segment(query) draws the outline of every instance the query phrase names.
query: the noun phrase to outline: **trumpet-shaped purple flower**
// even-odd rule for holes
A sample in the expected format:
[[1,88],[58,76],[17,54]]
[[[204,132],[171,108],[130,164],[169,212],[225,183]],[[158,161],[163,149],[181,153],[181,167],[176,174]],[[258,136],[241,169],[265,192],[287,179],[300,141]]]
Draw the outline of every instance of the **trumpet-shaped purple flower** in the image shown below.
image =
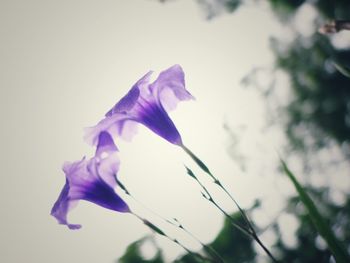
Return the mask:
[[79,229],[81,225],[67,223],[67,214],[76,203],[80,200],[85,200],[96,204],[105,208],[120,212],[130,212],[128,205],[118,196],[114,190],[117,184],[115,176],[119,169],[119,159],[117,155],[117,149],[110,135],[106,132],[101,132],[99,135],[97,149],[94,157],[88,160],[84,157],[82,160],[71,163],[64,163],[63,170],[66,176],[66,182],[59,196],[52,209],[51,214],[53,216],[57,219],[60,224],[65,224],[71,229]]
[[125,139],[131,139],[135,132],[135,127],[138,123],[142,124],[166,140],[176,145],[182,146],[182,140],[180,135],[173,122],[169,117],[168,112],[174,109],[179,101],[193,99],[193,97],[185,88],[184,73],[182,69],[179,65],[175,65],[160,73],[157,79],[151,84],[149,80],[152,72],[149,72],[138,81],[134,85],[131,89],[111,110],[107,112],[104,119],[95,126],[87,129],[86,140],[90,143],[95,145],[100,131],[107,131],[115,136],[121,137]]

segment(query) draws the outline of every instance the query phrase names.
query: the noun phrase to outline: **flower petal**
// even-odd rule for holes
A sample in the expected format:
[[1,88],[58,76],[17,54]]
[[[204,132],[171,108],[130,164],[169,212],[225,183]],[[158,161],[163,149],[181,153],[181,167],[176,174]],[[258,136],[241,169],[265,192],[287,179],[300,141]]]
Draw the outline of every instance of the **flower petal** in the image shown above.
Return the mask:
[[185,88],[184,73],[182,69],[179,65],[175,65],[160,73],[157,79],[151,85],[149,82],[151,71],[141,78],[131,89],[111,110],[107,112],[105,118],[99,122],[96,126],[86,129],[85,139],[89,144],[96,145],[98,136],[102,132],[106,131],[112,135],[114,139],[119,137],[129,141],[136,133],[136,128],[138,123],[142,124],[166,140],[176,145],[182,145],[182,139],[174,124],[168,115],[167,111],[174,109],[179,101],[193,99],[193,97]]
[[71,163],[66,162],[63,166],[63,170],[66,176],[66,182],[57,201],[55,203],[52,209],[51,214],[57,219],[60,224],[64,224],[72,229],[76,229],[80,228],[80,225],[70,224],[67,220],[67,214],[75,203],[80,200],[89,201],[105,208],[120,212],[130,212],[128,205],[118,196],[114,189],[117,184],[115,177],[119,169],[119,161],[117,149],[113,142],[113,140],[109,133],[104,131],[99,134],[99,138],[95,156],[88,160],[84,157],[82,160]]
[[69,190],[69,184],[67,180],[66,183],[63,188],[60,194],[51,211],[51,215],[55,217],[59,223],[59,224],[63,224],[68,226],[71,229],[77,229],[81,228],[81,225],[77,224],[72,224],[68,223],[67,219],[67,215],[68,213],[73,207],[76,202],[72,201],[68,198]]
[[164,108],[167,112],[171,110],[175,109],[179,101],[194,99],[194,98],[185,88],[185,84],[184,73],[180,65],[175,65],[160,73],[158,77],[150,86],[152,93],[157,96],[160,102]]
[[104,131],[102,131],[99,135],[98,144],[96,150],[95,156],[101,159],[103,159],[107,157],[108,155],[118,151],[117,147],[116,147],[111,136],[108,132]]
[[97,163],[99,164],[95,164],[97,168],[94,174],[98,174],[102,179],[104,181],[113,189],[117,184],[115,177],[119,169],[120,161],[117,153],[118,151],[115,145],[111,136],[108,132],[104,131],[100,133],[98,143],[96,150],[95,158]]
[[105,115],[107,117],[111,116],[116,113],[128,113],[134,106],[138,99],[140,95],[145,95],[149,93],[148,88],[149,80],[152,73],[152,71],[149,71],[148,73],[144,75],[141,79],[136,82],[130,90],[122,99],[118,101],[112,109],[108,111]]
[[99,136],[101,132],[107,132],[113,136],[119,136],[123,132],[120,128],[120,124],[121,124],[126,120],[131,119],[129,115],[118,113],[116,113],[112,115],[103,119],[96,125],[92,127],[85,128],[84,131],[85,132],[84,139],[88,144],[93,145],[97,145]]
[[136,134],[138,130],[138,123],[131,118],[130,118],[115,123],[110,129],[110,132],[117,135],[119,137],[126,141],[131,141],[132,139]]

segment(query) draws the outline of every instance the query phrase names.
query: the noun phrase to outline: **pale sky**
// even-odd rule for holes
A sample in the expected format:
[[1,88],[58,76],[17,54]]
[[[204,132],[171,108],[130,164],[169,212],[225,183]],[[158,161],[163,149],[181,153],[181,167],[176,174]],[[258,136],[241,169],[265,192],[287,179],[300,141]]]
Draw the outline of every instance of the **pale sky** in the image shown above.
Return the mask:
[[[266,7],[243,7],[233,15],[223,15],[208,22],[195,1],[180,0],[162,4],[156,1],[137,0],[121,1],[85,1],[1,0],[0,5],[0,101],[2,125],[1,132],[1,181],[0,190],[1,214],[0,261],[8,263],[27,262],[82,262],[86,263],[113,262],[124,252],[128,244],[152,232],[131,216],[110,211],[83,201],[69,214],[70,222],[83,224],[82,230],[72,231],[58,224],[49,213],[65,181],[61,167],[64,161],[74,161],[93,154],[94,150],[83,141],[83,128],[94,125],[129,89],[143,75],[150,70],[160,71],[179,63],[185,71],[187,89],[196,97],[195,101],[181,103],[171,115],[187,146],[199,155],[222,181],[244,207],[249,207],[257,197],[265,196],[267,204],[257,218],[262,225],[269,223],[269,216],[277,212],[281,205],[276,196],[282,197],[293,191],[286,181],[267,172],[271,168],[266,164],[277,161],[276,150],[284,138],[279,132],[261,133],[265,122],[263,101],[255,91],[242,88],[240,81],[253,67],[268,66],[273,62],[268,39],[269,35],[281,31]],[[143,127],[139,127],[139,132],[132,142],[120,142],[121,169],[119,176],[138,199],[165,217],[175,217],[204,242],[212,241],[222,226],[223,216],[202,198],[199,187],[186,176],[183,164],[188,165],[201,175],[199,170],[179,148],[168,143]],[[225,122],[235,129],[240,138],[239,150],[250,158],[245,172],[228,154],[230,138],[223,128]],[[157,243],[164,248],[169,261],[184,251],[163,238],[156,238]],[[218,191],[217,198],[229,212],[235,211],[234,206]],[[187,237],[179,235],[192,249],[199,249],[198,245]],[[142,209],[126,198],[135,209],[143,213]],[[176,231],[168,230],[176,236]]]

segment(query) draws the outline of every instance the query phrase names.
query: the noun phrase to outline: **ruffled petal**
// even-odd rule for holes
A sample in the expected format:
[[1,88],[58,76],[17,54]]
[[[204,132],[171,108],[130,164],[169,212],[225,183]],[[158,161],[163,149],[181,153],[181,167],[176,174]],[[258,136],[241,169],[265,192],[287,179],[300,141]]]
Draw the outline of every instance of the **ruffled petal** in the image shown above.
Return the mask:
[[67,180],[60,194],[51,211],[51,215],[55,217],[59,223],[59,224],[63,224],[68,226],[71,229],[77,229],[81,228],[81,225],[77,224],[72,224],[68,223],[67,219],[67,215],[74,205],[75,202],[70,200],[68,196],[70,188],[69,185],[68,180]]
[[150,88],[155,97],[157,96],[161,104],[167,112],[172,110],[176,108],[178,102],[186,100],[195,99],[185,88],[185,84],[184,73],[180,65],[174,65],[166,70],[161,72],[158,77],[150,86]]
[[119,169],[119,161],[117,149],[110,134],[104,131],[99,134],[96,152],[95,156],[88,160],[84,157],[82,160],[71,163],[67,162],[63,165],[63,170],[66,176],[66,182],[62,190],[58,199],[52,208],[51,215],[55,217],[60,224],[64,224],[73,229],[77,229],[81,227],[80,225],[72,224],[68,223],[67,219],[67,215],[74,204],[81,200],[89,201],[105,208],[120,212],[130,212],[128,205],[118,196],[114,189],[117,184],[116,179],[116,175]]
[[88,144],[92,145],[96,145],[98,144],[98,140],[100,133],[104,132],[108,132],[113,138],[117,136],[119,136],[123,134],[123,129],[121,129],[121,125],[127,120],[131,120],[132,119],[129,115],[118,113],[116,113],[112,115],[103,119],[96,125],[92,127],[85,128],[84,131],[84,139]]
[[113,135],[114,133],[117,137],[121,138],[126,141],[131,141],[133,137],[137,134],[138,128],[138,123],[132,119],[135,119],[133,118],[128,119],[126,118],[125,120],[119,121],[114,124],[109,130]]
[[85,140],[92,145],[97,145],[97,139],[100,133],[105,131],[111,134],[114,139],[119,138],[130,141],[137,131],[137,123],[142,124],[166,140],[176,145],[182,145],[182,139],[175,125],[168,115],[167,111],[174,109],[179,101],[193,99],[193,97],[185,88],[184,73],[182,69],[179,65],[175,65],[160,73],[157,79],[151,85],[149,82],[151,71],[141,78],[131,89],[111,110],[107,112],[105,118],[99,122],[96,126],[85,129]]
[[148,88],[149,80],[152,73],[152,71],[149,71],[148,73],[144,75],[141,79],[137,81],[126,95],[120,100],[116,103],[114,107],[105,114],[106,117],[109,117],[116,113],[127,113],[131,111],[139,98],[140,94],[143,95],[147,95],[148,92],[149,94]]
[[90,161],[97,169],[93,174],[101,177],[103,181],[105,181],[113,189],[117,184],[115,176],[119,170],[120,162],[118,155],[118,150],[114,143],[112,138],[110,134],[106,132],[100,132],[98,144],[96,149],[95,160],[96,164]]
[[115,211],[122,212],[129,212],[129,209],[127,205],[117,194],[114,189],[117,185],[115,177],[119,169],[119,163],[120,163],[117,152],[110,152],[106,157],[101,159],[96,156],[88,160],[84,159],[81,161],[65,165],[66,177],[70,186],[69,188],[68,199],[73,200],[85,200]]
[[118,151],[116,145],[115,145],[111,136],[108,132],[104,131],[103,131],[99,134],[98,143],[96,150],[95,157],[102,159],[106,158],[108,155]]

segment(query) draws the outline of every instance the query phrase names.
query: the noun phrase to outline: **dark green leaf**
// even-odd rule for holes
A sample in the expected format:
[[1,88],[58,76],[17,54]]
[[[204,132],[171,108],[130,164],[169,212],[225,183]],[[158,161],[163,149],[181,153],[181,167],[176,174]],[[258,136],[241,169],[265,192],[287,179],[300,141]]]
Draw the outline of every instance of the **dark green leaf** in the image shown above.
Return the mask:
[[285,162],[281,160],[282,165],[285,173],[293,184],[299,195],[300,199],[306,208],[311,219],[314,225],[319,233],[325,240],[334,257],[338,263],[346,262],[350,262],[350,258],[340,241],[337,239],[331,229],[326,222],[326,221],[319,212],[316,206],[312,200],[306,192],[302,186],[297,180],[293,173],[290,171]]

